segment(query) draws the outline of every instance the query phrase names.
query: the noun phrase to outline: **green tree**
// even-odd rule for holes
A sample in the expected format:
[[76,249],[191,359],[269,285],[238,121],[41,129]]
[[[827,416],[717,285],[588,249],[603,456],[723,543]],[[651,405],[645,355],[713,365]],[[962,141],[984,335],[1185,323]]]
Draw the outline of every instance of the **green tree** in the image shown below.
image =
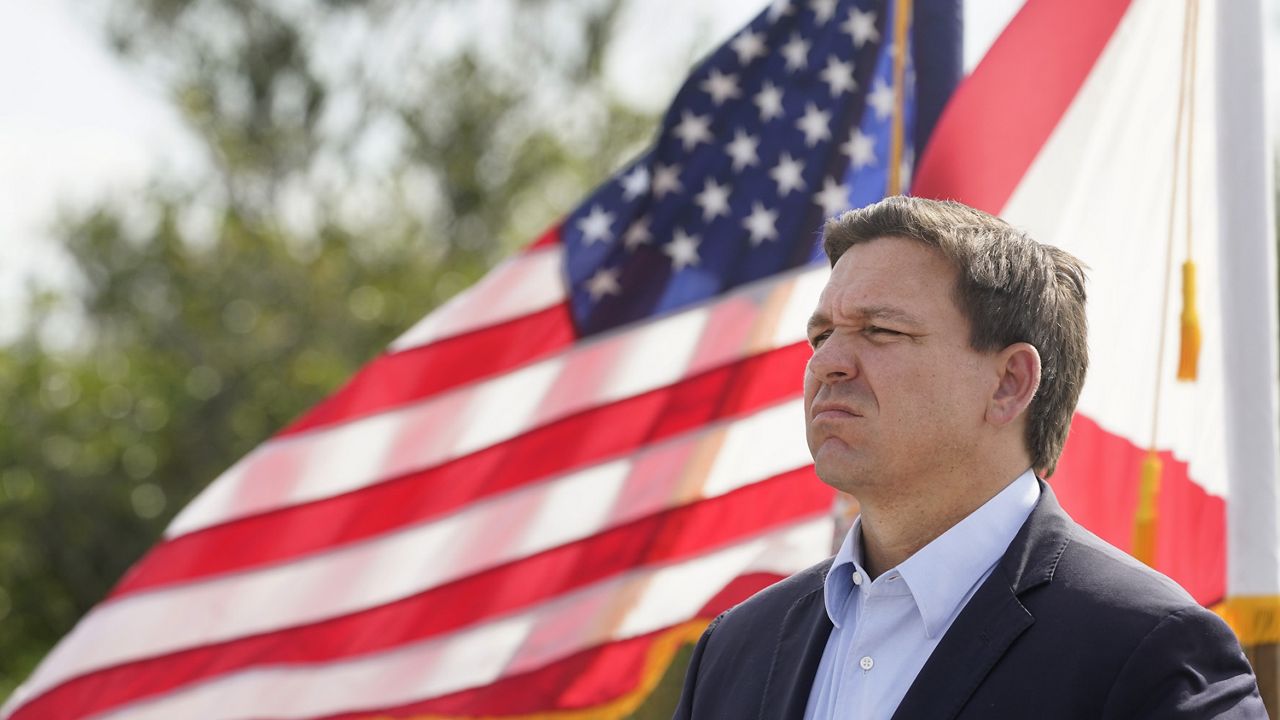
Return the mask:
[[[468,2],[412,4],[364,0],[294,3],[247,0],[114,0],[98,17],[116,52],[166,92],[189,129],[205,165],[195,176],[158,175],[146,190],[63,215],[56,230],[79,279],[74,293],[35,288],[21,335],[0,349],[0,397],[6,398],[6,427],[0,434],[0,648],[0,698],[6,695],[157,538],[167,521],[218,473],[337,386],[411,323],[551,222],[646,141],[655,119],[619,101],[604,80],[603,57],[616,28],[621,2],[506,2],[478,22]],[[75,330],[75,342],[51,343],[50,327]]]

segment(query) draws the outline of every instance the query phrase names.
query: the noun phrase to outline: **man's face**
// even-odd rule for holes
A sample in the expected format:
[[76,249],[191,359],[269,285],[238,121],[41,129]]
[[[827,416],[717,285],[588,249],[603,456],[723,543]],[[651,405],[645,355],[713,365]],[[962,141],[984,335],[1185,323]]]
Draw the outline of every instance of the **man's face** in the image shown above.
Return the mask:
[[998,382],[991,354],[974,352],[969,345],[970,325],[952,300],[957,273],[941,253],[914,240],[888,236],[853,246],[837,261],[810,323],[809,338],[814,350],[805,374],[805,402],[808,443],[819,475],[827,484],[855,495],[884,488],[909,493],[914,484],[927,483],[952,469],[966,466],[984,424],[986,401]]

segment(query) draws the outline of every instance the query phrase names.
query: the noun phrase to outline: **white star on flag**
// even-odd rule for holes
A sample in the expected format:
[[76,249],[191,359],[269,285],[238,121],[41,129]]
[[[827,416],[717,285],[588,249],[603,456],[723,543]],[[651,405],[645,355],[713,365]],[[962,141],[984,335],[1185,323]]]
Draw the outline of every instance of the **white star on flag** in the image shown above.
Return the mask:
[[735,131],[735,138],[725,146],[726,153],[733,159],[732,167],[736,173],[748,166],[758,165],[759,160],[757,151],[759,139],[746,133],[740,129]]
[[792,10],[790,0],[773,0],[768,10],[768,16],[771,21],[775,21],[782,16],[790,14]]
[[794,190],[802,190],[806,186],[802,177],[804,166],[803,162],[791,158],[790,154],[784,152],[780,157],[777,165],[770,171],[770,175],[778,185],[778,192],[779,196],[785,196]]
[[820,25],[827,23],[833,17],[836,8],[837,0],[812,0],[810,7],[814,12],[816,22]]
[[607,269],[602,267],[587,281],[586,286],[588,292],[591,296],[593,301],[597,301],[606,295],[616,295],[621,293],[618,274],[618,269]]
[[828,58],[827,65],[819,75],[828,85],[833,96],[837,96],[856,88],[857,84],[854,78],[854,66],[852,62],[842,62],[833,56]]
[[810,47],[810,43],[806,41],[798,34],[793,34],[790,40],[781,48],[781,52],[785,59],[787,69],[793,72],[804,68],[807,64],[807,58]]
[[601,206],[595,205],[587,216],[578,220],[577,227],[581,231],[583,243],[590,244],[611,239],[613,235],[610,228],[614,218],[613,213],[605,212]]
[[823,190],[814,196],[814,200],[822,207],[824,217],[830,217],[839,213],[849,207],[849,195],[850,189],[848,185],[836,182],[834,178],[825,178]]
[[762,57],[767,54],[763,33],[755,33],[747,30],[731,41],[730,46],[737,55],[741,65],[746,66],[755,58]]
[[621,180],[625,200],[633,200],[646,192],[649,187],[649,173],[647,168],[643,166],[636,166],[633,171],[624,176]]
[[679,178],[681,168],[678,164],[664,165],[657,163],[655,167],[652,183],[652,189],[655,196],[660,198],[669,193],[680,192],[683,188]]
[[877,80],[874,88],[868,95],[867,102],[875,111],[878,119],[885,120],[892,114],[895,102],[895,96],[893,88],[881,81]]
[[766,240],[775,240],[779,236],[775,226],[778,215],[778,211],[766,209],[760,202],[755,202],[751,213],[743,220],[743,226],[749,231],[751,244],[756,247]]
[[876,161],[874,136],[862,134],[861,129],[855,129],[846,142],[841,147],[841,151],[851,159],[854,169],[859,169],[871,165]]
[[632,223],[624,235],[624,244],[627,250],[631,251],[635,250],[639,246],[648,244],[653,240],[649,226],[650,221],[648,215],[641,217]]
[[761,122],[766,122],[777,117],[781,117],[784,113],[782,102],[783,91],[766,80],[761,89],[754,97],[754,101],[760,111]]
[[713,67],[708,76],[699,87],[711,96],[714,104],[718,106],[723,104],[725,100],[742,96],[738,86],[736,75],[723,73]]
[[730,187],[727,183],[723,185],[717,184],[714,179],[708,178],[702,191],[695,196],[695,203],[703,209],[703,222],[708,222],[721,215],[729,215],[729,201]]
[[689,234],[680,229],[676,229],[674,237],[662,250],[671,258],[674,270],[679,271],[686,267],[699,264],[700,259],[697,248],[700,242],[699,236]]
[[831,138],[829,128],[830,112],[819,110],[816,105],[809,103],[806,107],[805,115],[797,121],[796,125],[804,133],[806,146],[813,147],[820,141]]
[[843,31],[850,35],[856,48],[861,48],[867,41],[878,41],[879,35],[876,25],[876,14],[870,11],[864,12],[856,8],[850,12],[845,22],[840,26]]
[[684,111],[681,121],[673,130],[672,134],[680,139],[686,151],[692,150],[699,142],[710,142],[712,138],[709,117],[705,115],[696,115],[688,111]]

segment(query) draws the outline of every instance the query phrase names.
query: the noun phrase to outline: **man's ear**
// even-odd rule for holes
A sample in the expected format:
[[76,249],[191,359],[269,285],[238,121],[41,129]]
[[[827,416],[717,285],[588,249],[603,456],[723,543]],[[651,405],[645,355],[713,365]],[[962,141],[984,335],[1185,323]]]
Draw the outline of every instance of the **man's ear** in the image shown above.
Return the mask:
[[1040,357],[1036,348],[1028,343],[1021,342],[1012,344],[998,353],[995,358],[998,382],[994,392],[989,400],[986,415],[987,421],[996,426],[1004,426],[1016,420],[1027,409],[1035,395],[1041,379],[1041,366]]

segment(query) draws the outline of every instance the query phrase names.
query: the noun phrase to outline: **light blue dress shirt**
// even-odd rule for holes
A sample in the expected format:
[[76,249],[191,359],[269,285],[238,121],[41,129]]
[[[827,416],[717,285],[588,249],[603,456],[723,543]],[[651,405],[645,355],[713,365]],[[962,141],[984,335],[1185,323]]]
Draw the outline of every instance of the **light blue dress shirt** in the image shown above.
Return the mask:
[[986,580],[1037,503],[1041,491],[1033,472],[1028,469],[996,496],[906,560],[870,582],[862,563],[860,518],[855,521],[834,560],[824,587],[826,611],[835,627],[829,637],[813,683],[805,713],[806,720],[848,719],[875,720],[890,718],[935,647],[982,582]]

